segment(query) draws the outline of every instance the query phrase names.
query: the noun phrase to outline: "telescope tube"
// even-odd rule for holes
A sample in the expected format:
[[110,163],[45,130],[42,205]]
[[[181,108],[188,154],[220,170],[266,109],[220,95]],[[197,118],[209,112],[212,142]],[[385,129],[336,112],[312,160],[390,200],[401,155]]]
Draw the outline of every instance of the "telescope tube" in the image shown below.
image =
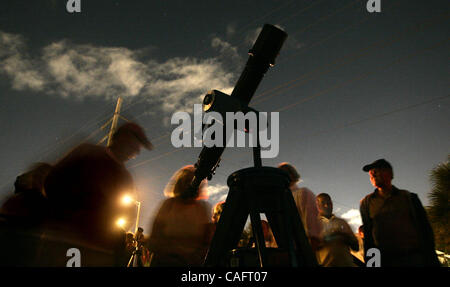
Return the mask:
[[[287,37],[287,33],[276,27],[269,24],[265,24],[256,41],[253,46],[249,51],[249,58],[244,69],[233,90],[231,97],[237,97],[244,107],[248,105],[263,77],[269,68],[275,64],[275,59],[278,55],[284,42]],[[196,191],[203,179],[212,177],[212,173],[217,166],[221,156],[225,148],[225,143],[223,147],[205,147],[203,148],[195,165],[196,169],[195,175],[191,184],[192,189]]]

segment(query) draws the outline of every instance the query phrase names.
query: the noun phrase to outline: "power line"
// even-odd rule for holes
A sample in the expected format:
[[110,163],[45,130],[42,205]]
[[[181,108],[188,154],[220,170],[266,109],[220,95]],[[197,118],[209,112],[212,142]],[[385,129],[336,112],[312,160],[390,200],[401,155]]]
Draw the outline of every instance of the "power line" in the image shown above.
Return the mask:
[[415,108],[441,100],[445,99],[450,97],[450,95],[446,95],[444,96],[438,97],[420,102],[418,103],[395,109],[368,117],[357,120],[342,124],[343,125],[336,126],[329,130],[321,131],[312,134],[310,135],[315,135],[324,134],[346,128],[350,126],[356,125],[367,121],[374,120],[391,115],[397,113],[407,110]]
[[[331,72],[331,68],[335,68],[355,61],[365,55],[370,53],[370,48],[385,48],[394,43],[399,41],[409,33],[412,32],[417,33],[433,24],[437,24],[440,20],[444,20],[449,17],[449,13],[447,13],[431,19],[432,20],[425,21],[420,25],[414,25],[408,29],[388,38],[371,44],[357,51],[337,60],[332,63],[325,66],[303,74],[296,78],[287,82],[281,84],[254,97],[255,101],[252,103],[258,104],[278,95],[280,93],[271,93],[283,89],[288,90],[317,78],[317,76],[326,74]],[[309,79],[304,79],[309,76],[313,76]],[[317,72],[317,74],[313,74]]]
[[[108,118],[110,116],[104,116],[100,115],[94,119],[89,121],[80,128],[78,130],[67,137],[55,143],[43,151],[39,161],[41,160],[47,155],[55,151],[56,149],[64,144],[81,132],[82,130],[92,126],[101,122]],[[93,133],[97,133],[99,129],[103,129],[103,127],[100,128],[93,131]],[[100,117],[100,120],[96,120],[99,119]],[[91,135],[87,136],[90,137],[90,136]]]
[[[307,27],[299,31],[300,33],[305,31],[308,29],[330,17],[347,9],[357,2],[358,1],[353,1],[355,2],[349,2],[350,5],[345,5],[344,7],[333,12],[320,18],[319,21],[317,21],[308,25],[307,26]],[[324,0],[317,0],[319,1],[314,1],[309,5],[291,16],[294,16],[302,13],[308,10],[313,7],[319,3]],[[129,109],[133,106],[144,101],[146,99],[144,98],[141,100],[130,104],[123,109],[124,111]],[[137,117],[142,116],[145,112],[137,116]],[[246,43],[242,42],[242,43],[237,46],[239,46]],[[271,14],[273,13],[268,13]],[[290,18],[292,17],[287,17]]]
[[346,3],[348,4],[344,6],[340,9],[338,9],[331,13],[321,17],[316,21],[299,30],[295,32],[291,33],[291,35],[299,34],[303,33],[312,27],[324,21],[330,17],[331,17],[348,9],[358,2],[362,2],[359,0],[355,0],[357,1],[353,1]]
[[436,48],[446,43],[450,38],[448,38],[436,44],[426,48],[413,53],[407,54],[409,55],[399,57],[394,61],[376,70],[365,73],[353,78],[349,80],[335,85],[325,90],[306,98],[300,100],[282,107],[276,110],[276,112],[279,112],[287,110],[300,104],[316,98],[329,92],[337,89],[356,81],[366,78],[371,75],[375,73],[388,68],[396,64],[409,59],[419,54]]
[[[270,12],[269,12],[245,25],[240,28],[239,31],[242,31],[254,24],[268,17],[278,11],[296,1],[294,0],[292,0],[287,2],[283,5],[281,5],[274,9],[271,9]],[[323,1],[324,0],[316,0],[318,1],[313,1],[313,4]]]
[[298,16],[303,13],[309,10],[320,3],[324,1],[322,0],[315,0],[317,1],[312,1],[312,3],[304,8],[299,10],[298,12],[291,15],[282,19],[280,23],[285,22],[293,18],[294,17]]
[[[320,96],[320,94],[322,94],[328,92],[330,89],[324,91],[318,95],[314,95],[314,96],[303,100],[301,101],[306,101],[315,97]],[[350,82],[361,79],[368,75],[367,74],[360,77],[359,77],[355,79],[351,79]],[[167,137],[171,134],[169,133],[158,138],[158,139],[162,139]],[[395,37],[391,37],[391,39],[399,39],[398,37],[394,36]],[[416,30],[419,30],[423,27],[419,26],[418,27]],[[350,58],[352,56],[351,54],[346,57],[346,58]],[[172,152],[168,152],[170,153],[166,153],[167,155],[172,154]],[[336,86],[335,86],[331,88],[331,90],[336,88]],[[376,44],[380,43],[378,42],[374,43]],[[299,104],[297,103],[293,104],[295,105]],[[422,26],[425,27],[425,26],[426,25]],[[373,45],[374,44],[370,45],[373,46]],[[367,48],[368,47],[364,48],[367,49]],[[392,63],[395,64],[395,63],[396,62]],[[152,161],[152,159],[149,160]],[[416,25],[415,27],[417,27]],[[386,40],[385,42],[387,42]],[[336,61],[335,63],[337,63]]]
[[136,168],[145,164],[147,164],[154,161],[167,156],[175,153],[180,151],[184,149],[185,148],[178,148],[176,149],[162,154],[153,158],[146,160],[143,161],[128,168],[132,169]]
[[[304,32],[318,24],[335,15],[348,9],[358,2],[360,2],[360,0],[355,0],[357,1],[352,1],[343,6],[341,9],[335,10],[332,12],[326,15],[321,17],[316,21],[307,25],[299,30],[294,32],[290,32],[290,37],[291,37],[296,34],[300,34]],[[313,1],[313,3],[306,7],[302,9],[297,13],[295,13],[289,17],[288,17],[283,20],[286,20],[305,12],[312,8],[316,5],[323,1],[324,0],[320,0],[316,1]],[[247,43],[246,42],[245,40],[239,44],[235,47],[239,47]]]
[[[385,69],[393,65],[409,59],[419,54],[436,48],[446,43],[450,38],[449,38],[426,48],[413,53],[409,54],[405,56],[399,57],[394,61],[384,66],[380,69],[366,73],[343,83],[334,86],[310,97],[303,99],[302,100],[283,107],[277,110],[278,112],[287,110],[297,105],[327,93],[335,89],[355,81],[357,81],[367,77],[375,73]],[[437,98],[429,100],[413,105],[398,109],[378,115],[345,124],[344,127],[352,125],[369,120],[389,115],[393,113],[416,107],[425,104],[441,99],[448,97],[447,95],[443,97]],[[134,168],[148,163],[177,152],[181,150],[181,148],[168,152],[154,158],[146,160],[129,168]]]
[[[370,75],[375,72],[369,72],[358,77],[351,79],[348,81],[334,86],[310,97],[284,107],[278,110],[279,111],[286,110],[301,103],[305,102],[312,99],[324,94],[339,87],[355,81],[360,80]],[[400,58],[386,66],[383,67],[383,69],[387,68],[396,63],[409,58],[416,55],[418,53],[414,53]],[[396,36],[390,38],[389,40],[394,39],[399,39],[398,35],[394,35]],[[416,30],[420,30],[422,26],[418,25],[420,26],[415,26]],[[165,138],[167,137],[171,134],[169,133],[165,135],[159,138]],[[352,55],[348,55],[348,56],[344,58],[351,58],[353,59]],[[430,24],[426,20],[425,24],[426,23]],[[379,42],[374,43],[379,45]],[[367,47],[363,49],[364,50],[368,49],[367,48]],[[168,153],[166,154],[172,154],[172,152]],[[422,51],[426,51],[428,49],[426,49]],[[151,158],[149,161],[153,161]],[[408,30],[406,31],[410,30],[412,29],[406,29]],[[426,27],[425,25],[422,27]],[[448,18],[448,13],[447,16]],[[385,43],[387,42],[386,40]],[[433,48],[435,47],[430,47]]]
[[[342,8],[333,12],[333,13],[326,15],[322,17],[317,21],[313,23],[312,23],[301,30],[299,31],[300,33],[305,31],[313,26],[338,13],[352,6],[355,2],[350,2],[350,3]],[[313,3],[304,8],[288,17],[283,19],[283,21],[286,21],[291,18],[308,10],[322,1],[314,1]],[[291,3],[290,2],[283,5],[281,5],[281,6],[260,18],[264,18],[267,17],[272,14],[276,11],[281,9],[285,6],[286,6]],[[139,100],[133,103],[128,104],[124,109],[124,110],[128,110],[129,109],[133,106],[145,100],[145,98],[141,99],[143,100]],[[63,143],[75,135],[73,134],[58,144],[62,144]],[[93,133],[94,135],[100,131],[96,129],[89,137],[88,135],[88,139],[92,137]],[[249,25],[253,24],[251,23],[242,28],[242,29]],[[50,151],[48,151],[43,154],[46,154]],[[297,33],[299,32],[294,32]]]
[[[299,11],[295,12],[288,17],[283,20],[285,20],[288,18],[292,18],[293,16],[297,16],[307,11],[312,8],[319,3],[325,1],[323,0],[314,0],[316,1],[312,1],[312,3]],[[247,40],[246,37],[248,36],[244,35],[239,42],[240,43],[234,46],[238,48],[246,44]],[[252,25],[256,20],[254,20],[250,23],[246,25],[245,25],[239,29],[239,32],[243,32],[246,28]],[[263,16],[258,19],[257,20],[263,20],[263,19],[268,17],[269,16],[274,13],[274,10],[270,10],[272,11]],[[210,49],[209,47],[198,52],[198,54],[201,54]],[[287,5],[280,5],[283,6],[275,9],[276,10],[278,10]]]
[[[299,49],[300,50],[292,54],[285,56],[277,63],[278,65],[286,61],[293,56],[296,56],[301,53],[305,52],[305,51],[323,43],[340,34],[349,30],[357,25],[360,25],[364,23],[370,19],[376,19],[373,17],[374,16],[369,14],[364,17],[362,21],[358,22],[355,22],[334,33],[330,34],[329,36],[322,39],[308,46],[304,46]],[[384,9],[389,9],[393,8],[401,3],[401,1],[397,1],[393,3],[391,2],[390,2],[386,5],[385,5]]]

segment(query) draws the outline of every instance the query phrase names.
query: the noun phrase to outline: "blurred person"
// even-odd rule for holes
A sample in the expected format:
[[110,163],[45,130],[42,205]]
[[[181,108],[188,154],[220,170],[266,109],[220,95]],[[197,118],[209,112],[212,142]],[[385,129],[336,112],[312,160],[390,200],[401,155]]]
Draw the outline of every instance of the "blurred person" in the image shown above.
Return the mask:
[[214,206],[212,209],[212,215],[211,219],[212,221],[209,225],[209,231],[210,237],[209,241],[211,241],[213,237],[216,230],[217,225],[219,221],[221,215],[225,206],[225,201],[221,201],[214,205]]
[[110,241],[110,233],[115,231],[113,223],[118,213],[130,214],[135,211],[133,206],[127,207],[118,203],[120,196],[125,193],[134,193],[135,189],[132,176],[125,167],[125,162],[136,157],[142,147],[152,150],[152,146],[143,129],[137,124],[129,122],[120,126],[113,135],[111,145],[107,147],[84,143],[74,149],[57,163],[49,174],[45,182],[45,188],[51,207],[52,217],[58,221],[64,222],[66,226],[79,231],[91,240],[97,241],[107,248]]
[[[126,123],[118,128],[113,136],[111,145],[107,147],[84,143],[75,148],[53,166],[45,178],[43,193],[46,199],[46,210],[45,217],[39,225],[28,228],[15,224],[10,219],[0,227],[0,233],[14,234],[14,251],[2,253],[0,265],[13,266],[66,266],[68,259],[66,253],[69,248],[77,248],[82,251],[82,266],[121,266],[126,238],[125,232],[113,225],[118,212],[131,213],[131,208],[124,208],[118,203],[120,194],[126,191],[134,191],[134,187],[132,177],[125,167],[124,163],[138,154],[142,146],[151,149],[151,144],[146,137],[142,128],[134,123]],[[32,220],[33,216],[28,216],[26,220]]]
[[278,247],[275,239],[273,233],[269,224],[266,220],[261,220],[261,224],[265,242],[266,245],[265,246],[269,248],[276,248]]
[[148,244],[149,248],[153,254],[151,266],[202,266],[211,238],[211,206],[204,200],[208,198],[207,187],[207,180],[203,181],[195,192],[190,191],[190,185],[195,173],[195,167],[191,164],[176,171],[163,191],[167,198],[162,204],[158,211],[152,226]]
[[296,184],[300,181],[301,177],[300,175],[294,166],[286,162],[284,162],[279,164],[278,168],[282,169],[288,173],[290,180],[290,185],[289,187],[291,191],[297,207],[298,212],[302,221],[305,232],[310,242],[311,246],[314,252],[316,250],[320,241],[321,225],[318,219],[318,212],[316,204],[316,197],[312,191],[305,187],[300,187]]
[[[277,248],[278,246],[277,244],[271,228],[267,220],[262,219],[261,222],[261,227],[266,248]],[[247,246],[249,248],[256,248],[256,238],[253,230],[251,222],[248,226],[249,234],[250,237]]]
[[399,266],[439,266],[439,262],[436,255],[433,232],[425,211],[417,195],[406,190],[402,190],[392,185],[393,175],[393,169],[390,163],[384,159],[380,159],[363,167],[363,172],[368,172],[370,181],[375,188],[375,191],[363,198],[360,203],[360,211],[363,223],[364,241],[364,247],[367,257],[367,251],[371,248],[378,248],[380,251],[382,267]]
[[43,218],[44,218],[47,211],[47,197],[44,186],[44,182],[47,176],[52,169],[52,165],[40,162],[39,163],[33,164],[28,171],[18,176],[14,184],[15,190],[12,196],[8,197],[0,209],[1,216],[14,220],[28,221],[28,223],[37,222]]
[[142,227],[139,227],[134,235],[133,240],[133,250],[128,262],[128,267],[144,267],[148,261],[149,259],[149,252],[146,246],[146,242],[144,234],[144,231]]
[[357,251],[359,248],[357,239],[347,222],[343,219],[336,217],[333,213],[333,204],[329,194],[322,193],[317,196],[317,205],[319,213],[319,218],[322,224],[322,241],[316,253],[319,264],[324,267],[356,267],[352,254],[350,253],[350,249]]
[[132,232],[127,232],[126,235],[126,248],[131,254],[134,249],[135,244],[134,235]]
[[351,249],[351,254],[355,257],[357,261],[355,263],[359,266],[365,266],[364,263],[364,236],[363,227],[362,225],[358,227],[358,231],[355,235],[358,241],[359,250],[356,251],[352,250]]
[[122,253],[123,257],[121,260],[121,264],[119,265],[123,267],[127,266],[128,263],[130,259],[133,255],[133,253],[135,250],[135,245],[134,234],[131,232],[127,232],[125,238],[125,245],[123,255]]
[[217,224],[219,220],[225,206],[225,201],[220,201],[222,202],[218,202],[213,208],[212,223]]

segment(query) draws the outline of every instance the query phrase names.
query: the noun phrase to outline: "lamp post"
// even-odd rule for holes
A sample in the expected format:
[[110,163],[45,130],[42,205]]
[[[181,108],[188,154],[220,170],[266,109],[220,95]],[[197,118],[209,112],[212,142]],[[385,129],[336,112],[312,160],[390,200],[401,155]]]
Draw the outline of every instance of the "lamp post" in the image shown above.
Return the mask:
[[135,234],[137,233],[139,224],[140,212],[141,202],[137,201],[135,201],[135,203],[137,206],[137,215],[135,229]]
[[131,204],[129,203],[134,203],[137,207],[137,215],[135,229],[135,235],[137,231],[139,226],[139,222],[140,212],[141,202],[134,199],[130,196],[129,195],[125,195],[122,199],[122,202],[126,205]]

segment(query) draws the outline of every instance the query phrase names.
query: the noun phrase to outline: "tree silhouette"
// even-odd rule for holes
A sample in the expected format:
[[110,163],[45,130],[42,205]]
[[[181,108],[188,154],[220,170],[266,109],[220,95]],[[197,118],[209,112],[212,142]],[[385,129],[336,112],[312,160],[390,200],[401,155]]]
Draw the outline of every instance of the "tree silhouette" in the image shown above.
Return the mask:
[[432,188],[429,194],[430,203],[431,205],[427,208],[430,221],[432,225],[435,236],[436,248],[446,253],[450,253],[450,227],[449,223],[450,209],[450,155],[449,155],[446,162],[440,164],[433,169],[430,174],[430,179],[432,186]]

